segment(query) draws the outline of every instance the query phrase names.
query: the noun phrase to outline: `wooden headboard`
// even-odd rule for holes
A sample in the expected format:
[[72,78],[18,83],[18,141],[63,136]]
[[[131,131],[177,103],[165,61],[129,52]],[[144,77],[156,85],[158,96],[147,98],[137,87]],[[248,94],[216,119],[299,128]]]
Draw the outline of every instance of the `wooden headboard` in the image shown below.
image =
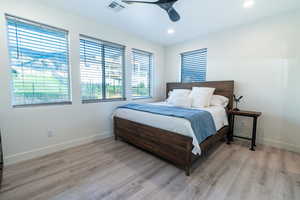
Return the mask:
[[228,109],[232,109],[233,105],[233,101],[234,85],[234,81],[230,80],[231,81],[212,81],[204,82],[184,83],[167,83],[167,98],[169,93],[169,92],[173,90],[174,89],[191,89],[194,87],[209,87],[216,88],[215,93],[213,94],[222,95],[230,99],[229,106],[228,104]]

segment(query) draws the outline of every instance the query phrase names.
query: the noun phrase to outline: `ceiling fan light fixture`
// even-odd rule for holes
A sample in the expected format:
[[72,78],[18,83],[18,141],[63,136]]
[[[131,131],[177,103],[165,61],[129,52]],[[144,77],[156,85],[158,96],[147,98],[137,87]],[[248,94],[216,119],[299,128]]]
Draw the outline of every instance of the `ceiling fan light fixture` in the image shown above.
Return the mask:
[[168,35],[169,33],[170,35],[175,33],[175,30],[173,28],[169,28],[167,31]]

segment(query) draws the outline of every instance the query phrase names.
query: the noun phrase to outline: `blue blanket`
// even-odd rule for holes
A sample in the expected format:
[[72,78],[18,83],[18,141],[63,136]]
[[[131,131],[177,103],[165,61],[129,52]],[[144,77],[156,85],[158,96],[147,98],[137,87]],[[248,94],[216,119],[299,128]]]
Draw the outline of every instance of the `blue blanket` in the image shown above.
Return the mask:
[[199,143],[203,141],[208,137],[215,134],[216,133],[216,129],[214,121],[212,116],[208,111],[184,108],[180,107],[166,106],[161,105],[141,104],[137,104],[131,103],[133,104],[122,105],[124,106],[120,106],[117,108],[122,108],[140,111],[145,112],[162,115],[175,117],[187,119],[190,122],[195,135]]

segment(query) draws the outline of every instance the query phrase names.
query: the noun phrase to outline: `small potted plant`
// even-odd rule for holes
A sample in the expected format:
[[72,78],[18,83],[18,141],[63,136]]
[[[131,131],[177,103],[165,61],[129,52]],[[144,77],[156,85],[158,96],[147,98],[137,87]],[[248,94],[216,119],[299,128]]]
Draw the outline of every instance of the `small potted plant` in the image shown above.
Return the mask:
[[235,108],[232,110],[239,111],[238,107],[238,103],[240,102],[243,97],[243,96],[238,97],[235,95],[233,95],[233,96],[235,103]]

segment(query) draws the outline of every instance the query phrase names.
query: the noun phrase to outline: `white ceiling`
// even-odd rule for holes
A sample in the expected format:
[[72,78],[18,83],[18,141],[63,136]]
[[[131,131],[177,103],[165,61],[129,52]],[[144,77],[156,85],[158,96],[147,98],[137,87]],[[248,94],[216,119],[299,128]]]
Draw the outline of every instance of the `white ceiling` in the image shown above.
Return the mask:
[[[154,5],[138,4],[126,5],[126,8],[117,13],[107,8],[108,4],[113,0],[38,0],[48,5],[63,9],[83,16],[92,18],[102,23],[105,23],[136,35],[148,40],[153,41],[165,45],[169,45],[191,39],[201,35],[217,31],[240,24],[246,24],[264,17],[275,15],[300,8],[300,0],[255,0],[255,5],[251,8],[246,9],[242,6],[245,0],[180,0],[174,5],[181,16],[181,20],[175,23],[170,21],[165,11]],[[171,35],[166,34],[169,28],[175,29],[175,33]]]

